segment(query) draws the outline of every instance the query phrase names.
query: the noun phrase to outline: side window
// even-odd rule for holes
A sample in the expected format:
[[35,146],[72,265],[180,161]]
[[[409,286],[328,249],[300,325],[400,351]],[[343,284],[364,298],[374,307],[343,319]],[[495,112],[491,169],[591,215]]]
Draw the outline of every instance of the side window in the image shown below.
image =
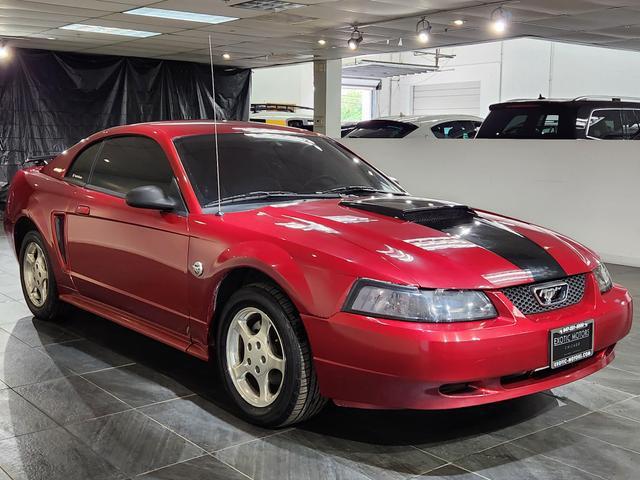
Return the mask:
[[558,114],[547,114],[539,116],[535,131],[536,137],[545,137],[556,136],[558,135],[559,123],[560,118]]
[[513,116],[504,128],[503,128],[501,132],[496,132],[496,136],[514,137],[518,137],[523,135],[528,116],[523,114]]
[[587,136],[590,138],[605,140],[620,140],[624,139],[624,132],[622,122],[622,115],[623,111],[614,109],[609,109],[605,110],[593,110],[588,127]]
[[89,178],[94,161],[99,152],[103,142],[98,142],[81,151],[76,157],[67,172],[65,176],[68,181],[81,185],[85,185],[89,180]]
[[131,190],[139,186],[154,185],[163,189],[168,195],[175,196],[177,192],[173,174],[169,162],[160,146],[153,140],[149,138],[136,136],[116,137],[105,140],[103,148],[96,161],[90,184],[95,187],[107,190],[124,196]]
[[624,135],[625,139],[634,140],[640,140],[640,110],[633,110],[629,109],[622,112],[622,120]]
[[459,120],[447,122],[436,125],[430,129],[437,138],[456,139],[465,139],[474,138],[477,132],[477,128],[480,126],[480,122],[468,120]]
[[457,122],[453,121],[451,122],[447,122],[436,125],[431,128],[432,132],[436,138],[451,138],[451,134],[456,130],[456,126]]

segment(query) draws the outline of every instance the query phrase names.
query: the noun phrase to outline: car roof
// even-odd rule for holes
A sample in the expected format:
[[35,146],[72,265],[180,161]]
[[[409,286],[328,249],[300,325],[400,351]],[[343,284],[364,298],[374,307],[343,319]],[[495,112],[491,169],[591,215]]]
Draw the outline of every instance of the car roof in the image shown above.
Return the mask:
[[43,168],[42,172],[55,178],[61,178],[75,156],[87,145],[112,136],[141,135],[147,136],[152,138],[163,137],[170,140],[181,137],[199,135],[214,134],[216,125],[218,134],[241,133],[271,133],[275,132],[311,136],[323,136],[318,133],[314,133],[307,130],[290,127],[252,122],[230,121],[220,121],[216,122],[205,120],[180,120],[178,121],[163,121],[132,124],[113,127],[103,130],[85,138],[55,157],[55,159]]
[[[410,115],[388,116],[379,118],[373,120],[388,121],[392,121],[406,123],[410,123],[420,127],[425,126],[430,126],[444,122],[460,120],[465,121],[475,121],[482,122],[483,118],[478,116],[462,114],[442,114],[438,115]],[[363,121],[361,123],[365,123],[368,121]]]
[[240,133],[259,133],[267,131],[275,131],[310,135],[312,133],[306,130],[291,127],[253,122],[231,121],[220,121],[216,122],[207,120],[180,120],[178,121],[163,121],[142,123],[120,126],[107,129],[99,133],[100,136],[117,135],[131,133],[143,133],[154,134],[160,132],[171,138],[194,135],[213,134],[216,129],[217,124],[217,134]]
[[623,97],[590,97],[586,96],[571,99],[567,98],[547,98],[525,99],[514,99],[504,102],[491,105],[489,110],[493,110],[521,106],[546,106],[555,105],[571,107],[575,108],[584,106],[603,107],[629,107],[640,108],[640,99],[626,99]]

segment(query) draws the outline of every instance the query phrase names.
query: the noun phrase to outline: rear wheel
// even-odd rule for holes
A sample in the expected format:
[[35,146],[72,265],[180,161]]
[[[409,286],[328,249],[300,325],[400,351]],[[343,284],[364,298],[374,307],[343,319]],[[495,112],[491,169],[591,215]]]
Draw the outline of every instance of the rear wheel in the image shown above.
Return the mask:
[[244,415],[252,422],[263,426],[280,427],[303,421],[318,413],[326,402],[320,395],[309,346],[299,315],[289,300],[277,287],[267,284],[253,284],[242,288],[233,295],[224,307],[217,337],[217,351],[221,375],[230,394]]
[[55,278],[51,267],[51,263],[43,239],[37,231],[30,231],[25,236],[22,242],[19,258],[22,290],[27,305],[35,317],[44,320],[55,320],[60,306]]

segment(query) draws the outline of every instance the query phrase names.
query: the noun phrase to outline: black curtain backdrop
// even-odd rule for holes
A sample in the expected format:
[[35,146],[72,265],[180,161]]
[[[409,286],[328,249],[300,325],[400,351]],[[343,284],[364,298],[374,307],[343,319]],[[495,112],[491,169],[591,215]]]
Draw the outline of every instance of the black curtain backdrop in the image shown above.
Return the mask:
[[[9,62],[0,64],[0,185],[9,179],[26,158],[60,152],[93,133],[112,126],[149,121],[213,118],[210,65],[187,62],[24,49],[15,49]],[[249,69],[218,67],[215,74],[216,92],[216,113],[218,119],[248,120],[251,73]]]

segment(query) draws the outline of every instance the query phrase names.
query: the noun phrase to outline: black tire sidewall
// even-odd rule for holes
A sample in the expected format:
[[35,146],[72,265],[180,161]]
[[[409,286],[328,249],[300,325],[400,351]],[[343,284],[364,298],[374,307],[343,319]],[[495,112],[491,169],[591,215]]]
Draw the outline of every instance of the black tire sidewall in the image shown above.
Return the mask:
[[[264,426],[274,427],[284,423],[289,417],[294,408],[301,390],[301,370],[303,361],[299,340],[291,324],[292,320],[279,302],[266,290],[258,286],[251,285],[243,288],[234,294],[229,300],[224,307],[218,327],[217,337],[217,353],[219,370],[227,390],[244,416],[254,423]],[[285,371],[282,388],[276,400],[270,405],[266,407],[256,407],[246,402],[238,392],[229,375],[227,367],[226,348],[227,337],[230,323],[237,312],[246,307],[255,307],[265,312],[276,327],[279,333],[286,359]]]
[[[22,242],[19,256],[20,280],[25,302],[35,317],[46,320],[50,320],[54,318],[57,312],[58,304],[58,299],[57,286],[50,258],[49,252],[40,234],[36,231],[32,230],[26,234]],[[36,243],[44,253],[46,263],[49,276],[47,298],[44,304],[40,307],[33,304],[30,300],[25,286],[24,275],[24,256],[27,248],[30,243]]]

